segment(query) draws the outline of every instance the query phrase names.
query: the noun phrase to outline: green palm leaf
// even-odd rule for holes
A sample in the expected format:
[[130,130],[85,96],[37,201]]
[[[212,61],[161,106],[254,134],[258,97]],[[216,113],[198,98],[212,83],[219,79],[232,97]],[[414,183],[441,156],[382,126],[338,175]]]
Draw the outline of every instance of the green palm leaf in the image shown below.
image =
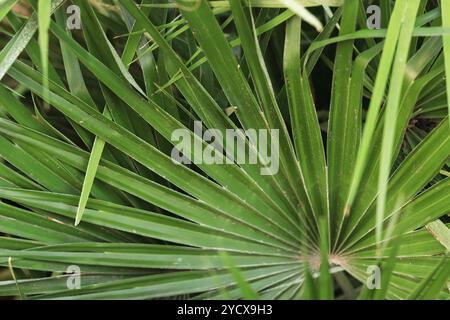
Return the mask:
[[[367,28],[366,1],[284,1],[254,0],[157,2],[153,1],[72,1],[82,16],[67,15],[67,1],[0,1],[0,80],[0,273],[0,296],[28,299],[158,299],[163,298],[214,299],[447,299],[450,199],[449,169],[450,145],[448,110],[449,82],[449,27],[447,1],[382,1],[382,30]],[[193,148],[183,149],[183,157],[193,161],[181,165],[173,158],[181,144],[172,137],[181,129]],[[81,270],[82,287],[74,291],[67,285],[73,265]],[[379,290],[372,290],[368,282],[375,267],[382,271]],[[247,133],[277,132],[263,145]],[[70,30],[66,20],[80,18],[81,30]],[[208,151],[220,163],[200,161]],[[276,158],[279,170],[267,172],[268,164]],[[235,134],[232,147],[224,138],[231,129]],[[27,3],[25,14],[16,13],[21,4]],[[238,160],[243,149],[245,161]]]

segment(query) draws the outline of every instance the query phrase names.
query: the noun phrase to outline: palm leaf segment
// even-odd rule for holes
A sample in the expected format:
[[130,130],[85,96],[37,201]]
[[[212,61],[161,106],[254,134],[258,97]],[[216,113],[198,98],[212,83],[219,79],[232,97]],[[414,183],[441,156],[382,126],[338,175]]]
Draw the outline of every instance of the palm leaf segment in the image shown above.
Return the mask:
[[[348,281],[349,276],[362,282],[362,297],[368,297],[365,287],[370,267],[379,266],[389,280],[372,298],[449,297],[441,285],[427,286],[427,279],[448,280],[448,260],[442,260],[448,250],[448,227],[440,219],[450,212],[449,162],[450,142],[445,76],[448,71],[448,29],[439,26],[443,9],[427,5],[427,1],[396,1],[394,6],[382,5],[384,30],[365,29],[365,4],[357,0],[320,2],[330,16],[323,28],[314,14],[322,12],[316,1],[187,1],[160,3],[145,0],[139,5],[129,0],[102,3],[74,0],[81,13],[82,31],[68,31],[65,1],[55,0],[44,9],[54,15],[49,23],[50,54],[35,37],[42,14],[34,13],[27,19],[11,10],[16,1],[5,1],[0,10],[14,33],[4,33],[0,62],[0,74],[5,78],[0,90],[0,178],[0,264],[30,275],[17,280],[0,282],[0,296],[17,295],[33,298],[159,298],[181,296],[192,298],[333,298],[333,277],[342,288],[359,286]],[[259,164],[179,165],[171,160],[171,136],[175,129],[185,128],[193,142],[208,145],[192,132],[195,120],[224,134],[228,128],[279,130],[279,169],[276,175],[260,175],[264,158],[253,141],[238,137]],[[82,288],[74,291],[67,288],[67,267],[75,265],[82,271]],[[319,67],[333,73],[331,99],[323,98],[323,80],[314,78]],[[329,57],[329,48],[336,43],[334,62]],[[329,113],[319,104],[331,100]],[[36,1],[30,1],[29,12],[37,11]],[[343,290],[347,297],[356,297],[353,291]]]

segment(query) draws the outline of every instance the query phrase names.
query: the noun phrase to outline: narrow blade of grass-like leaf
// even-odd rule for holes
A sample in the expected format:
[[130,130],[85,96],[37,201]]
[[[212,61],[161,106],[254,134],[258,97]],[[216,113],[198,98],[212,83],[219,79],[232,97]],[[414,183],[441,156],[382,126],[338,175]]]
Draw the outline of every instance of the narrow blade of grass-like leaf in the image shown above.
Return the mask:
[[12,257],[9,257],[8,260],[8,266],[10,273],[13,278],[17,291],[19,295],[22,300],[24,299],[24,296],[21,290],[17,279],[15,273],[12,263]]
[[385,120],[383,129],[383,137],[378,185],[378,192],[376,218],[376,238],[377,242],[381,241],[382,227],[382,223],[385,211],[386,200],[389,176],[391,172],[392,161],[395,137],[394,133],[396,128],[404,81],[404,76],[406,68],[407,59],[411,43],[412,34],[418,9],[420,4],[420,0],[409,0],[406,6],[403,25],[400,32],[397,52],[394,63],[385,114]]
[[299,17],[294,17],[287,23],[286,36],[284,46],[284,75],[286,83],[286,88],[293,132],[294,142],[304,181],[310,199],[317,216],[328,216],[328,199],[326,173],[325,153],[321,134],[315,106],[310,86],[305,72],[302,74],[300,69],[301,21]]
[[[354,101],[349,100],[351,96],[351,86],[353,58],[353,49],[354,41],[350,41],[341,42],[337,46],[333,74],[333,83],[327,139],[328,173],[330,212],[330,224],[334,227],[330,230],[331,236],[330,242],[334,243],[340,232],[342,222],[345,212],[345,203],[354,163],[356,158],[356,153],[359,140],[360,105]],[[344,35],[355,31],[360,2],[359,0],[349,0],[344,3],[340,31],[340,35]]]
[[[444,50],[445,65],[446,75],[446,82],[447,96],[447,100],[450,101],[450,35],[443,36]],[[450,1],[441,1],[442,19],[442,26],[445,28],[450,28]],[[448,108],[449,122],[450,120],[450,103],[447,101]]]
[[320,237],[320,271],[318,283],[319,283],[319,299],[324,300],[332,300],[334,296],[333,291],[333,279],[330,271],[329,258],[329,228],[328,223],[326,217],[323,216],[319,217]]
[[[0,53],[0,79],[2,79],[12,65],[27,46],[29,42],[33,37],[33,36],[38,29],[38,18],[36,13],[34,13],[23,26],[14,36],[7,44]],[[60,5],[65,1],[63,0],[52,0],[51,11],[52,13]]]
[[427,277],[424,278],[412,293],[408,296],[408,300],[426,300],[435,299],[438,294],[443,287],[447,284],[448,279],[450,275],[450,268],[448,267],[449,261],[449,257],[445,256],[432,272],[429,273]]
[[15,5],[18,0],[1,0],[0,3],[0,21],[4,20],[3,19],[13,7]]
[[[195,11],[190,8],[182,9],[187,4],[180,0],[181,12],[188,22],[196,38],[203,50],[230,104],[238,108],[236,114],[245,129],[268,129],[267,120],[263,113],[260,112],[261,108],[249,85],[239,67],[230,45],[223,33],[207,1],[201,0]],[[294,182],[287,166],[287,156],[283,151],[283,145],[279,149],[280,168],[279,172],[273,176],[280,180],[280,184],[286,197],[290,197],[297,196],[297,199],[293,198],[292,201],[307,203],[303,188]]]
[[38,14],[39,36],[39,45],[41,57],[41,62],[43,77],[43,94],[45,98],[48,94],[48,73],[49,75],[48,66],[49,35],[48,33],[50,24],[51,16],[51,0],[38,0]]
[[[97,170],[103,151],[105,145],[105,141],[97,137],[96,136],[94,142],[88,164],[86,171],[79,203],[75,220],[75,226],[77,226],[81,221],[91,190],[96,174]],[[109,114],[106,110],[107,110],[105,106],[105,111]]]
[[232,274],[237,284],[241,291],[242,297],[247,300],[258,300],[259,296],[252,287],[245,279],[241,272],[234,262],[230,255],[225,252],[220,252],[220,255],[224,263]]
[[[255,23],[252,15],[250,13],[251,21],[250,23],[246,17],[245,12],[239,1],[233,0],[231,4],[232,11],[237,29],[242,40],[242,47],[246,56],[246,60],[260,103],[270,127],[270,128],[279,130],[280,155],[285,155],[288,161],[282,161],[289,169],[289,174],[302,175],[302,173],[295,158],[294,148],[291,142],[287,128],[276,100],[272,82],[265,63],[256,33]],[[321,164],[325,167],[323,153],[321,162],[320,151],[324,149],[321,142],[312,149],[318,152],[317,160],[308,161],[311,163],[317,163],[319,169],[313,170],[313,173],[320,172],[320,166]],[[326,212],[326,210],[320,207],[326,207],[327,200],[323,197],[319,202],[317,211]],[[318,186],[325,190],[325,183],[322,178],[322,183],[317,183]],[[317,131],[320,137],[320,130],[317,124]],[[314,118],[309,122],[313,123],[317,122]],[[322,195],[327,193],[323,190]],[[315,142],[318,140],[311,139]],[[304,120],[309,121],[309,118]],[[321,177],[325,176],[322,173]],[[305,212],[300,213],[305,215]]]
[[376,126],[379,113],[384,96],[396,48],[397,41],[400,33],[400,28],[407,0],[400,0],[395,3],[394,11],[387,32],[386,39],[375,84],[374,91],[373,91],[367,116],[364,131],[356,160],[355,167],[346,206],[346,212],[350,211],[365,169],[371,146],[373,136]]
[[288,8],[294,12],[299,16],[306,22],[311,25],[319,32],[323,31],[323,26],[320,20],[303,6],[300,1],[292,0],[280,0],[281,4],[282,3]]
[[432,234],[434,238],[440,242],[447,250],[449,253],[450,251],[450,229],[440,220],[436,220],[432,222],[431,222],[426,225],[426,229]]

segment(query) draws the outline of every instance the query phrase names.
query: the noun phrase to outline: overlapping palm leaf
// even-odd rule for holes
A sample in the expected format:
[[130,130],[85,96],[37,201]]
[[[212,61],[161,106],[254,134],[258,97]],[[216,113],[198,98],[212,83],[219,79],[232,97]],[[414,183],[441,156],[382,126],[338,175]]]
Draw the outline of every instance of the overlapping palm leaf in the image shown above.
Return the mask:
[[[113,298],[145,299],[181,296],[195,299],[214,298],[332,298],[341,279],[352,278],[353,298],[450,298],[445,284],[449,277],[449,231],[446,218],[450,211],[450,122],[448,118],[450,32],[445,2],[411,0],[381,1],[383,12],[392,15],[379,30],[366,29],[366,7],[373,2],[356,0],[334,1],[194,1],[159,2],[147,0],[137,3],[130,0],[95,2],[71,1],[80,8],[82,30],[66,30],[66,9],[70,1],[54,0],[39,14],[37,1],[29,1],[29,18],[15,13],[13,1],[0,1],[0,16],[4,18],[0,56],[0,159],[0,264],[18,279],[0,281],[0,295],[28,298],[102,299]],[[173,130],[188,128],[192,139],[207,144],[192,132],[196,119],[209,129],[278,129],[280,133],[280,171],[275,175],[260,175],[261,164],[179,165],[171,160]],[[380,265],[384,274],[383,291],[366,293],[367,266]],[[67,266],[78,265],[82,273],[80,290],[67,289]],[[45,47],[46,39],[38,40],[39,18],[45,13],[52,16],[47,31],[41,23],[40,38],[48,33],[49,51]],[[249,152],[262,158],[253,142],[241,137]],[[324,82],[324,74],[331,74],[331,91]],[[316,31],[320,20],[324,29]]]

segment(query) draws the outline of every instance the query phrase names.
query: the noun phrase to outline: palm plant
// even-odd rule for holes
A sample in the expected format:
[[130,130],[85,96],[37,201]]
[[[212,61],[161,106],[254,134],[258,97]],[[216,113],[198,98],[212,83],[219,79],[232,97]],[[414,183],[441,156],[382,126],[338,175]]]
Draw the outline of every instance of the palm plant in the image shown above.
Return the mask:
[[[358,0],[288,1],[251,0],[209,1],[205,0],[141,1],[26,0],[26,14],[17,10],[18,0],[4,0],[0,2],[1,33],[0,70],[0,235],[1,295],[35,299],[143,299],[181,297],[193,299],[240,298],[283,299],[352,298],[371,299],[448,299],[450,231],[447,224],[450,208],[448,99],[450,88],[450,3],[429,0],[365,1]],[[279,129],[279,172],[274,175],[260,175],[264,160],[252,141],[239,136],[249,155],[256,154],[258,164],[202,164],[182,165],[172,162],[174,130],[187,128],[191,140],[212,148],[218,158],[227,156],[214,144],[194,134],[193,121],[201,121],[206,129]],[[368,29],[366,8],[372,4],[380,4],[382,29]],[[68,267],[76,265],[81,272],[81,288],[68,288]],[[379,267],[382,282],[377,290],[367,289],[368,276]],[[68,22],[79,8],[81,29],[68,30]]]

